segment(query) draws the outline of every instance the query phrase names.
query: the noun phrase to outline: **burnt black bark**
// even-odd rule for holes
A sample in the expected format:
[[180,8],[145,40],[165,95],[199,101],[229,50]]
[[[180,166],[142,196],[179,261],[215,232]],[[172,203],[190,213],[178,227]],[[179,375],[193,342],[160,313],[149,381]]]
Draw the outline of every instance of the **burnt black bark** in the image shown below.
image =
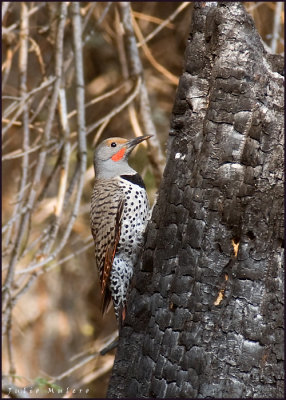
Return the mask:
[[142,264],[136,267],[135,283],[129,299],[126,322],[121,332],[119,345],[107,396],[115,398],[126,397],[186,397],[190,398],[223,397],[245,398],[250,397],[283,397],[283,276],[282,259],[283,249],[283,82],[281,57],[267,54],[251,18],[240,3],[225,2],[204,2],[195,4],[190,35],[185,54],[185,70],[180,80],[172,116],[167,164],[152,218],[147,228]]

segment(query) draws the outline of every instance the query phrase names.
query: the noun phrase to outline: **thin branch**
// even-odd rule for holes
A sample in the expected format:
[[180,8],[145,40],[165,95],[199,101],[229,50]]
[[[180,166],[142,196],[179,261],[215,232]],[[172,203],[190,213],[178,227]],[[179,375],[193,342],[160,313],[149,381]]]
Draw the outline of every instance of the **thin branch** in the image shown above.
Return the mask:
[[261,2],[253,2],[252,4],[248,2],[249,3],[246,3],[247,8],[247,12],[249,13],[253,13],[251,12],[256,9],[262,5],[266,3],[263,1]]
[[71,375],[74,372],[99,356],[100,356],[106,347],[109,347],[111,343],[112,343],[118,339],[118,331],[114,331],[110,336],[106,342],[105,342],[103,347],[97,351],[93,352],[92,354],[88,355],[82,360],[69,369],[58,376],[54,377],[52,377],[52,379],[51,383],[54,382],[61,380],[66,377]]
[[93,12],[97,5],[96,3],[89,3],[87,7],[90,9],[88,11],[84,18],[84,20],[82,26],[82,32],[84,32],[87,26],[89,20],[93,13]]
[[2,2],[2,11],[1,9],[2,13],[2,23],[3,21],[3,20],[8,9],[10,2]]
[[[22,151],[21,149],[14,150],[13,152],[7,154],[2,157],[2,161],[8,160],[15,159],[23,157],[25,158],[27,155],[32,153],[38,150],[42,147],[42,145],[39,145],[26,149],[26,151]],[[29,125],[29,128],[31,128],[31,125]]]
[[64,29],[67,11],[67,6],[65,2],[61,2],[61,10],[59,20],[56,43],[55,50],[55,74],[56,78],[50,103],[44,132],[44,140],[43,147],[39,155],[38,162],[35,171],[33,182],[27,203],[27,211],[21,220],[19,229],[14,247],[12,251],[11,258],[8,269],[3,288],[3,299],[2,297],[4,308],[9,296],[8,292],[13,280],[16,264],[18,260],[20,248],[25,234],[28,227],[28,223],[30,219],[31,212],[35,203],[37,189],[39,185],[44,167],[47,154],[46,144],[49,140],[57,102],[59,87],[60,89],[63,54],[63,45]]
[[10,307],[9,312],[8,310],[9,314],[7,328],[7,334],[6,332],[7,340],[8,359],[9,361],[9,373],[12,377],[12,381],[14,384],[14,377],[16,374],[15,364],[14,359],[13,353],[12,338],[12,307]]
[[63,152],[63,156],[61,168],[60,184],[60,188],[55,214],[58,216],[60,216],[62,212],[64,199],[64,195],[66,191],[68,174],[68,169],[70,154],[70,144],[69,139],[70,131],[68,121],[67,112],[66,93],[63,87],[59,93],[59,110],[61,125],[63,136],[64,141]]
[[108,12],[109,12],[112,5],[112,2],[108,2],[103,11],[100,17],[97,22],[99,26],[102,23]]
[[[29,26],[28,11],[26,3],[21,3],[20,39],[19,61],[18,65],[20,78],[19,86],[20,97],[25,99],[27,91],[27,76],[28,54],[28,44]],[[30,135],[29,128],[29,120],[28,101],[23,104],[23,116],[22,120],[23,128],[23,139],[22,148],[24,153],[25,153],[22,160],[21,177],[17,202],[14,207],[12,217],[18,214],[18,210],[22,208],[24,199],[26,193],[25,188],[27,187],[28,171],[29,157],[27,152],[29,148],[29,139]],[[13,229],[13,224],[11,224],[7,233],[5,242],[7,247],[10,240]],[[20,220],[17,219],[15,228],[16,236],[19,231]]]
[[[85,125],[84,102],[84,88],[83,71],[82,52],[81,43],[78,39],[78,34],[81,33],[81,27],[80,8],[78,3],[74,2],[72,4],[72,14],[73,32],[76,66],[77,95],[76,95],[78,114],[77,112],[78,132],[78,152],[79,166],[75,175],[78,179],[76,197],[72,212],[69,221],[59,245],[54,251],[54,252],[37,265],[42,266],[51,261],[55,258],[65,245],[71,232],[73,225],[78,213],[84,181],[84,175],[86,167],[86,138]],[[36,270],[35,266],[26,269],[25,272],[30,272]]]
[[[20,297],[27,292],[27,291],[31,286],[38,276],[36,273],[32,273],[34,274],[31,274],[25,283],[17,293],[13,295],[13,297],[10,302],[11,306],[11,308],[13,308]],[[3,331],[5,332],[4,328],[5,329],[9,329],[3,325],[4,326]],[[3,308],[3,311],[5,311],[5,308]]]
[[[40,100],[38,104],[38,105],[35,110],[31,109],[32,113],[32,115],[30,119],[30,123],[34,123],[33,122],[42,110],[44,106],[45,106],[50,95],[49,90],[48,90]],[[37,128],[40,129],[42,128]]]
[[43,230],[41,234],[27,246],[23,253],[22,252],[22,257],[23,257],[29,253],[37,244],[47,240],[47,237],[49,232],[49,228],[47,226],[47,228]]
[[[140,88],[140,94],[139,99],[141,121],[145,134],[153,135],[148,142],[149,157],[153,170],[157,185],[159,185],[163,173],[165,161],[161,150],[155,126],[153,122],[152,117],[148,95],[145,83],[143,82]],[[121,19],[125,34],[125,43],[127,58],[131,76],[135,75],[143,76],[143,70],[141,61],[132,24],[130,7],[130,3],[121,2],[118,3]]]
[[63,147],[60,153],[59,161],[60,171],[60,179],[58,192],[57,201],[54,213],[54,218],[53,222],[50,226],[49,231],[49,237],[46,241],[45,245],[42,251],[44,254],[48,254],[56,239],[60,225],[63,209],[64,199],[66,191],[69,167],[69,161],[71,152],[69,138],[70,133],[67,115],[66,93],[64,88],[59,89],[59,97],[58,104],[60,119],[61,126],[61,130],[63,137]]
[[[22,113],[25,108],[26,104],[23,102],[21,102],[21,103],[13,117],[12,117],[10,121],[2,130],[2,137],[4,137],[4,136],[11,127]],[[4,112],[4,117],[6,117],[6,112]]]
[[73,373],[87,364],[91,361],[92,361],[99,356],[99,353],[97,351],[96,353],[86,357],[81,361],[58,376],[57,377],[53,377],[52,382],[58,381],[69,376]]
[[2,66],[2,72],[4,68],[4,73],[2,77],[2,93],[4,92],[4,88],[10,74],[13,58],[19,47],[19,43],[17,43],[12,50],[9,46],[7,49],[6,57],[5,61]]
[[44,183],[35,203],[35,207],[36,206],[44,199],[51,184],[60,166],[61,161],[62,157],[62,147],[63,143],[61,140],[58,144],[59,148],[58,149],[58,155],[53,167],[51,171],[47,177]]
[[[166,20],[163,20],[160,18],[150,15],[136,11],[133,10],[132,13],[134,17],[145,21],[151,22],[160,26]],[[174,29],[174,24],[172,24],[168,22],[166,25],[166,27],[170,29]]]
[[[22,270],[16,272],[16,275],[20,275],[35,271],[41,267],[42,267],[48,263],[50,264],[49,266],[36,272],[37,276],[39,276],[43,273],[47,273],[48,272],[54,268],[64,263],[78,255],[83,253],[89,249],[94,245],[92,240],[89,243],[79,249],[79,250],[72,252],[67,256],[59,260],[55,260],[55,258],[57,254],[53,254],[48,258],[39,262],[38,264],[32,266]],[[16,296],[18,295],[17,293]]]
[[[11,31],[15,30],[19,26],[19,22],[17,22],[13,24],[6,28],[7,27],[2,27],[2,35],[6,35]],[[32,16],[34,14],[39,11],[43,6],[44,8],[45,3],[43,2],[38,5],[34,7],[30,10],[28,12],[28,17]],[[11,3],[10,1],[9,3]]]
[[94,136],[93,142],[92,143],[92,147],[95,147],[99,140],[102,134],[106,128],[110,121],[110,119],[106,119],[98,129],[95,135]]
[[281,25],[280,20],[281,22],[281,14],[283,7],[283,2],[276,2],[275,13],[274,15],[273,30],[271,45],[271,50],[274,54],[276,52],[278,40],[279,40],[279,36]]
[[34,51],[38,60],[40,67],[41,73],[44,81],[46,81],[47,80],[46,73],[45,65],[43,59],[41,52],[40,46],[37,43],[33,38],[29,37],[29,39],[32,45],[30,49],[30,51]]
[[[19,98],[19,101],[17,101],[11,104],[5,111],[3,115],[4,118],[8,118],[9,115],[14,112],[17,108],[21,107],[21,112],[26,102],[34,95],[40,91],[46,88],[54,83],[56,79],[56,77],[51,77],[51,78],[43,82],[41,85],[27,93],[26,94],[25,98]],[[5,127],[5,129],[4,133],[8,130],[11,125],[9,127]],[[14,114],[13,121],[13,123],[16,119]],[[19,111],[18,109],[17,116],[19,115]]]
[[131,17],[131,9],[130,2],[119,2],[118,4],[121,21],[124,31],[124,35],[126,47],[127,58],[129,65],[129,72],[130,76],[134,76],[143,75],[143,71],[142,64],[139,54],[138,50]]
[[86,375],[79,381],[74,384],[73,385],[73,389],[70,390],[67,394],[62,397],[64,398],[69,398],[73,397],[73,391],[78,389],[82,387],[83,385],[87,385],[106,374],[108,372],[112,369],[114,363],[114,359],[110,357],[104,364],[103,366],[93,371]]
[[[78,124],[78,151],[79,169],[78,167],[79,174],[75,174],[78,178],[76,197],[72,212],[69,221],[59,245],[53,252],[53,253],[43,260],[43,261],[40,265],[44,265],[55,258],[65,245],[70,235],[73,225],[78,213],[84,181],[84,175],[86,167],[86,137],[85,126],[84,103],[84,87],[83,74],[82,51],[81,44],[78,40],[78,34],[81,33],[81,24],[79,3],[73,2],[72,5],[72,14],[73,32],[76,66],[76,72],[77,94],[76,96],[78,112],[77,116]],[[24,272],[32,271],[35,269],[33,265]]]
[[84,84],[83,64],[82,51],[81,41],[78,40],[78,34],[81,38],[82,31],[81,26],[80,7],[78,2],[72,2],[72,16],[73,38],[74,49],[75,53],[76,85],[76,99],[78,112],[77,115],[78,133],[79,155],[79,159],[81,162],[81,170],[85,173],[86,161],[86,155],[87,149],[86,145],[85,122]]
[[[145,42],[142,46],[144,52],[147,58],[154,67],[167,78],[170,82],[176,86],[178,85],[179,79],[178,77],[174,75],[163,66],[155,59],[146,43]],[[135,19],[133,17],[133,22],[134,30],[140,42],[143,42],[144,38],[139,26]]]
[[133,91],[127,98],[123,103],[116,107],[110,112],[107,115],[100,119],[98,121],[87,127],[87,134],[91,133],[91,132],[107,120],[109,120],[119,113],[133,101],[138,94],[139,92],[142,81],[141,77],[138,77],[136,83],[135,87]]
[[[137,116],[137,113],[134,105],[133,104],[129,106],[128,110],[130,122],[134,132],[135,136],[137,136],[138,137],[143,135]],[[147,147],[147,143],[146,142],[142,142],[142,146],[144,143],[145,147]]]
[[[79,160],[78,159],[74,169],[73,175],[66,193],[64,201],[64,208],[66,207],[75,189],[77,182],[79,178],[80,172],[79,164]],[[71,152],[73,152],[75,147],[77,147],[77,143],[75,143],[72,148]]]
[[[125,80],[129,78],[129,74],[128,63],[125,50],[123,36],[123,32],[119,15],[117,7],[115,10],[115,17],[116,37],[116,41],[121,68],[122,74]],[[135,136],[142,136],[143,134],[138,121],[134,104],[134,101],[128,105],[128,111],[129,117]],[[144,145],[147,146],[146,142],[143,142]]]
[[[119,85],[119,86],[104,94],[93,99],[87,103],[85,104],[85,108],[89,108],[88,107],[97,103],[114,95],[119,91],[130,82],[123,82],[123,83]],[[72,117],[77,114],[77,110],[74,110],[68,114],[68,118],[70,119]]]
[[[163,28],[168,27],[168,26],[170,23],[172,21],[187,7],[192,3],[189,2],[183,2],[170,16],[166,19],[155,29],[141,41],[138,44],[137,42],[137,47],[139,48],[141,47],[155,37]],[[134,16],[136,16],[136,13],[133,11]]]

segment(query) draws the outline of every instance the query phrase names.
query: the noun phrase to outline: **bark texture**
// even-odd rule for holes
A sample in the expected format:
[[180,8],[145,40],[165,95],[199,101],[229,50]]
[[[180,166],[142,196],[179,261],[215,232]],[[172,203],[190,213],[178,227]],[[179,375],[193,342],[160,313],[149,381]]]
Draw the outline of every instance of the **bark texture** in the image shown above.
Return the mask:
[[202,2],[194,6],[190,38],[185,53],[185,70],[180,80],[172,116],[167,163],[157,202],[147,229],[142,263],[136,267],[134,287],[130,295],[126,322],[120,334],[119,345],[107,396],[115,398],[126,397],[183,397],[188,398],[225,397],[243,398],[248,397],[283,397],[283,270],[282,266],[283,236],[283,62],[281,57],[267,54],[251,18],[240,3]]

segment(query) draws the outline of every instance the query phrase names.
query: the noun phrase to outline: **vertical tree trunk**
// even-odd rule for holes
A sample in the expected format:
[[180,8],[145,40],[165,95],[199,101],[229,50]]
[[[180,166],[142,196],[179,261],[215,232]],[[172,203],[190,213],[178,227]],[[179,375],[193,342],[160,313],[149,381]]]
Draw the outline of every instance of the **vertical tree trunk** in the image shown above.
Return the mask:
[[170,133],[168,159],[156,206],[147,229],[142,263],[136,266],[134,287],[129,299],[126,323],[121,332],[119,345],[107,397],[120,397],[283,397],[283,273],[282,264],[283,242],[283,94],[282,57],[267,54],[251,19],[240,3],[225,2],[202,2],[195,4],[190,37],[185,54],[185,71],[181,77],[174,106]]

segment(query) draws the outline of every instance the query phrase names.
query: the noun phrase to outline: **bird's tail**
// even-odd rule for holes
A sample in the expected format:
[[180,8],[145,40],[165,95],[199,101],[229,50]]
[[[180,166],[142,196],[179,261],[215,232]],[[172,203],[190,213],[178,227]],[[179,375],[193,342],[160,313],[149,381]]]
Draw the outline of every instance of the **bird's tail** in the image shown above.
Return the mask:
[[125,320],[126,314],[126,305],[121,305],[118,313],[118,321],[119,329],[120,331],[123,326]]

